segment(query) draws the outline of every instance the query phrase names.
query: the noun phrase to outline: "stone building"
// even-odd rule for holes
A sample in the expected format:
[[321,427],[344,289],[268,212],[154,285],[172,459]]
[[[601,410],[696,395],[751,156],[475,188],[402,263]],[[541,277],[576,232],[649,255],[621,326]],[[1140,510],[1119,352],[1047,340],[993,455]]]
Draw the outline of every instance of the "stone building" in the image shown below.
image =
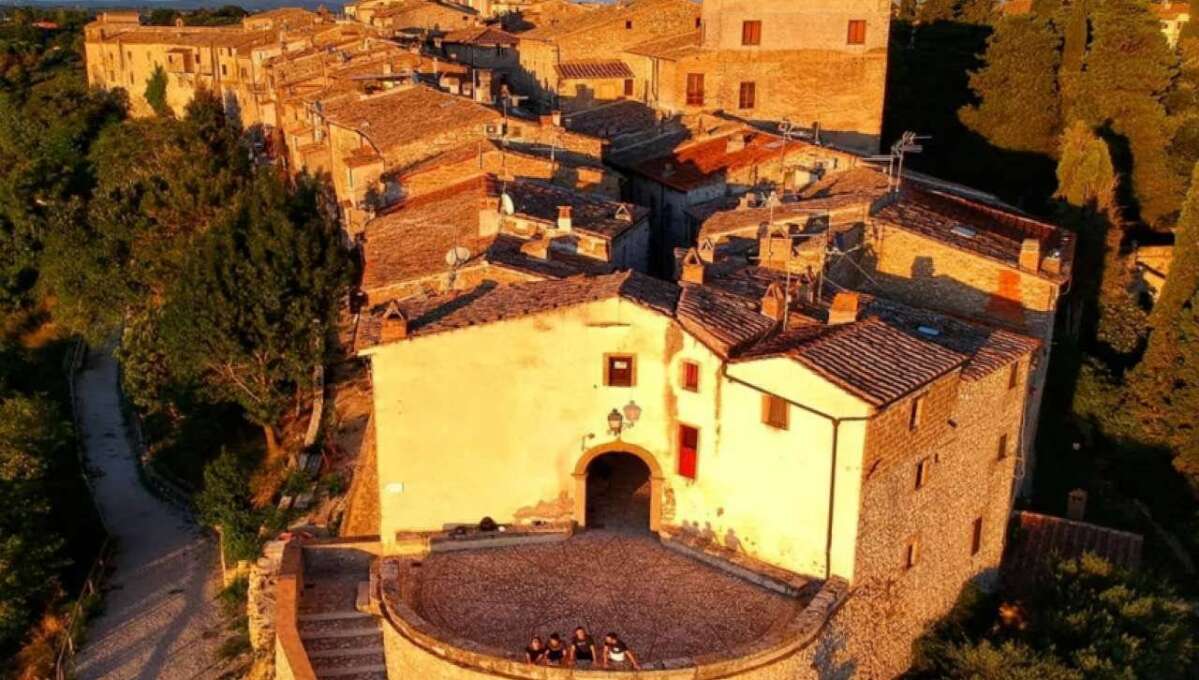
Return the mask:
[[[396,554],[418,549],[449,526],[472,525],[485,515],[512,527],[571,524],[580,528],[612,521],[597,498],[623,483],[612,477],[601,486],[593,475],[630,475],[643,490],[627,502],[644,505],[633,516],[660,539],[786,581],[823,589],[845,581],[853,594],[822,615],[823,632],[798,652],[764,665],[727,663],[734,677],[818,677],[813,665],[852,663],[869,677],[890,677],[906,667],[909,645],[927,622],[945,613],[966,581],[991,579],[1003,551],[1027,380],[1037,340],[1009,331],[972,324],[864,294],[843,293],[829,306],[788,303],[778,273],[755,298],[748,289],[705,279],[706,264],[690,257],[678,286],[632,273],[515,284],[405,299],[364,320],[359,347],[373,374],[382,550]],[[401,630],[394,641],[405,672],[440,678],[482,677],[486,666],[461,671],[464,657],[436,651]],[[468,664],[498,653],[473,645]],[[691,673],[708,662],[687,658],[677,669]],[[439,366],[435,385],[418,367]],[[836,648],[818,661],[822,645]]]

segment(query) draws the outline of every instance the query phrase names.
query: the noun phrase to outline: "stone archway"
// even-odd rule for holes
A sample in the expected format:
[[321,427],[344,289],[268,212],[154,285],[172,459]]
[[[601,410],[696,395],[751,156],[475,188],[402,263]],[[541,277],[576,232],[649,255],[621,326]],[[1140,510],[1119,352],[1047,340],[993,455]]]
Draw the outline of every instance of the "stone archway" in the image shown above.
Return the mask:
[[573,519],[579,527],[587,526],[587,506],[588,476],[592,463],[602,456],[609,454],[627,454],[640,460],[649,471],[650,492],[649,497],[649,530],[655,533],[660,530],[661,520],[661,500],[664,477],[660,466],[654,456],[647,450],[638,446],[619,441],[597,446],[585,452],[578,461],[572,475],[575,481]]

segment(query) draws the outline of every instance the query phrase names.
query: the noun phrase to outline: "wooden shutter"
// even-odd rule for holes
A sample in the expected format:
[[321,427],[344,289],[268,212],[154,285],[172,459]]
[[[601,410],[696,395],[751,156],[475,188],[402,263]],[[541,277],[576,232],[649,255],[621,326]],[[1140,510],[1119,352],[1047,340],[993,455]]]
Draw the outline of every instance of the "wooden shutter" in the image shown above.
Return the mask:
[[632,97],[634,94],[634,79],[624,79],[624,96],[628,97]]
[[698,444],[699,432],[697,428],[685,425],[679,425],[678,475],[691,479],[695,479],[697,470]]
[[700,73],[691,73],[687,75],[687,93],[686,97],[687,105],[692,106],[702,106],[704,102],[704,74]]
[[975,555],[981,550],[982,530],[982,517],[974,519],[972,526],[971,555]]
[[631,387],[635,384],[634,357],[627,355],[609,355],[606,359],[605,383],[609,386],[620,387]]
[[744,109],[753,109],[756,104],[756,84],[753,82],[742,82],[740,85],[739,108]]
[[682,365],[682,387],[687,391],[697,392],[699,388],[699,364],[685,360]]
[[760,45],[761,39],[761,21],[755,20],[743,21],[742,45],[753,46]]
[[847,38],[847,44],[854,45],[860,45],[865,44],[866,36],[866,31],[867,25],[865,20],[850,20],[848,23]]

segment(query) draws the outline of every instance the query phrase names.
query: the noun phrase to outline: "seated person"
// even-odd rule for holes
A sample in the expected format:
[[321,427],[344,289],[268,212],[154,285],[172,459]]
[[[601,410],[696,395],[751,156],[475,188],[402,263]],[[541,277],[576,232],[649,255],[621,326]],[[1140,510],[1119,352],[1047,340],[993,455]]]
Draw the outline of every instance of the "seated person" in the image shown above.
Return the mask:
[[595,646],[592,639],[584,627],[580,626],[575,629],[573,635],[569,651],[569,659],[572,666],[582,663],[590,665],[594,662],[596,654]]
[[557,666],[563,666],[566,659],[567,650],[558,633],[550,634],[545,653],[542,658],[544,665]]
[[536,665],[540,663],[546,652],[545,646],[540,636],[534,635],[525,651],[527,663]]
[[602,652],[602,668],[630,668],[634,670],[639,670],[639,665],[633,653],[619,637],[616,633],[610,632],[605,636]]

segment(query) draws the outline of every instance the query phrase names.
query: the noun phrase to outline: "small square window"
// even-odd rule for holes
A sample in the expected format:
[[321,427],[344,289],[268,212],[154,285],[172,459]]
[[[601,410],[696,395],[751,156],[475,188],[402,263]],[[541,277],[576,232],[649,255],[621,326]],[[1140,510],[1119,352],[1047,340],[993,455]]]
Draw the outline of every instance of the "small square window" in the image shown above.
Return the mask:
[[971,545],[971,555],[977,555],[981,549],[982,531],[983,521],[981,517],[974,519],[972,524]]
[[1005,433],[999,436],[997,450],[997,460],[1002,460],[1007,457],[1009,444],[1008,439],[1008,435]]
[[605,385],[615,387],[632,387],[635,383],[635,358],[630,355],[607,355],[605,369]]
[[928,458],[923,458],[917,462],[916,467],[914,488],[918,490],[924,487],[928,481],[931,469],[931,460]]
[[689,361],[684,361],[681,365],[681,384],[683,389],[688,391],[695,392],[699,392],[699,364]]
[[851,20],[848,22],[847,37],[847,44],[852,45],[861,45],[865,44],[866,38],[866,31],[867,25],[865,20]]
[[919,540],[915,537],[911,537],[905,544],[903,554],[904,569],[909,570],[917,565],[919,558]]
[[775,395],[767,394],[763,394],[762,401],[762,422],[774,428],[786,430],[789,426],[789,405],[787,401]]
[[762,28],[761,21],[755,20],[743,21],[742,41],[742,45],[749,46],[756,46],[761,44],[761,30]]
[[909,419],[909,429],[913,431],[917,430],[922,423],[924,415],[926,395],[921,395],[914,398],[911,405],[911,409]]

